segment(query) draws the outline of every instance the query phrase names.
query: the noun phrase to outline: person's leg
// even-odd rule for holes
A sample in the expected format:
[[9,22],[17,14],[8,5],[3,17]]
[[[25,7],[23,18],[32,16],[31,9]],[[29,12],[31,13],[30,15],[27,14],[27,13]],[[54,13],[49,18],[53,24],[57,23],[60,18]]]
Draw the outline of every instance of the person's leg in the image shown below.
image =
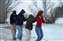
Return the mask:
[[18,29],[18,25],[16,25],[16,40],[18,37],[18,33],[19,33]]
[[31,30],[27,30],[29,31],[28,34],[28,40],[26,41],[30,41],[31,35]]
[[36,31],[37,36],[37,40],[35,41],[40,41],[40,32],[38,31],[40,31],[39,27],[36,27],[35,31]]
[[15,30],[16,32],[16,26],[15,25],[11,25],[12,32],[13,40],[16,40],[16,35],[15,37],[16,33]]
[[16,25],[14,23],[13,28],[13,39],[16,40]]
[[22,40],[22,36],[23,32],[22,34],[23,26],[21,24],[20,29],[20,40]]
[[24,38],[25,40],[23,41],[29,41],[30,40],[31,32],[31,31],[25,28],[25,34]]
[[16,31],[17,29],[16,33],[18,31],[17,37],[19,40],[18,36],[19,38],[19,25],[16,25]]
[[19,25],[17,25],[16,28],[18,31],[17,37],[20,41],[22,37],[22,27]]
[[42,28],[38,28],[40,29],[39,34],[40,32],[40,37],[39,39],[40,41],[43,37],[43,33]]

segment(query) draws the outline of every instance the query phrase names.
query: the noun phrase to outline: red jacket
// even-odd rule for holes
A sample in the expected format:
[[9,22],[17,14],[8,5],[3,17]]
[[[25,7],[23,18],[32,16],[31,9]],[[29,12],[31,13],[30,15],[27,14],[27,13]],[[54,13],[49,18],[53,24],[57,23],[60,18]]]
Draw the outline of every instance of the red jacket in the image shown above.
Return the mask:
[[37,17],[36,20],[37,23],[36,26],[41,26],[43,22],[44,24],[45,22],[45,20],[41,17]]

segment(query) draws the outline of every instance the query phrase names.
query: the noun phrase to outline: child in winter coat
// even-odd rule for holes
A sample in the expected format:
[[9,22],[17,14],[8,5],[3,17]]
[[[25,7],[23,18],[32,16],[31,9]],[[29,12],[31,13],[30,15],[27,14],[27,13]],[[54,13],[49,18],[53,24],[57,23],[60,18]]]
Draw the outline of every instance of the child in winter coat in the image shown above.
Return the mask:
[[25,41],[30,41],[31,35],[31,31],[33,28],[34,16],[33,15],[29,15],[29,18],[28,16],[27,21],[25,27],[26,29],[25,30],[26,34]]

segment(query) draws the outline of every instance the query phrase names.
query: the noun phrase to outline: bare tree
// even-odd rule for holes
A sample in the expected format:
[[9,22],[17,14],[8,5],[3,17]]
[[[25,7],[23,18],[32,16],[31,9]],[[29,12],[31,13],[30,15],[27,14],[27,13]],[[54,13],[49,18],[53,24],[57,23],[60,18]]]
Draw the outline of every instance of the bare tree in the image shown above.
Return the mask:
[[11,3],[11,0],[0,0],[0,13],[1,11],[0,16],[0,23],[4,23],[7,16],[7,9]]

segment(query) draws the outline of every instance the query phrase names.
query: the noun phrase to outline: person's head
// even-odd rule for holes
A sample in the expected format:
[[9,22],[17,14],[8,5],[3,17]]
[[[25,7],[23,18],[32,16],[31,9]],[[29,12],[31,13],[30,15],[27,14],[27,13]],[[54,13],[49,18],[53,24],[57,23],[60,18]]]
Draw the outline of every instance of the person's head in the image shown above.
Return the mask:
[[34,17],[33,16],[31,13],[28,18]]
[[16,11],[14,9],[13,14],[16,14]]
[[19,15],[23,15],[25,13],[24,9],[22,9],[19,14]]
[[28,18],[28,21],[33,22],[34,21],[34,17],[31,13]]
[[43,11],[41,10],[39,10],[37,14],[37,16],[42,16],[43,15]]
[[26,13],[25,12],[24,9],[21,10],[22,14]]

